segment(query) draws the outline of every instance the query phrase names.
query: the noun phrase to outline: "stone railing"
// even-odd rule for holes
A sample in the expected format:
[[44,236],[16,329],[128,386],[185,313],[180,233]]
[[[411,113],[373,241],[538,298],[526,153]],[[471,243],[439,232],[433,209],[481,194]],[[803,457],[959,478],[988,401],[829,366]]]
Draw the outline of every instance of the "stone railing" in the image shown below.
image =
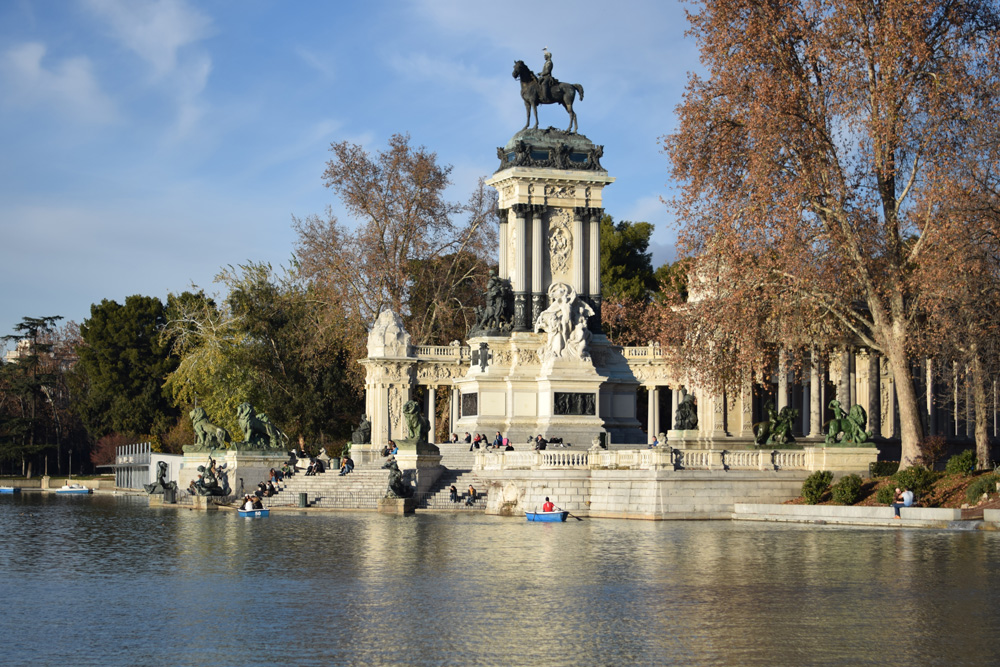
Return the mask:
[[868,463],[877,459],[878,450],[865,448],[831,448],[814,447],[798,450],[767,450],[673,449],[667,448],[626,450],[574,451],[476,452],[474,469],[486,471],[499,470],[604,469],[657,470],[665,469],[688,470],[737,470],[860,471],[867,470]]
[[458,362],[470,358],[470,348],[456,345],[436,346],[427,345],[425,346],[414,346],[413,352],[417,358],[425,360],[438,360],[442,361],[451,360]]
[[623,356],[627,359],[655,359],[662,358],[661,350],[659,346],[654,346],[649,345],[645,346],[628,346],[621,348]]

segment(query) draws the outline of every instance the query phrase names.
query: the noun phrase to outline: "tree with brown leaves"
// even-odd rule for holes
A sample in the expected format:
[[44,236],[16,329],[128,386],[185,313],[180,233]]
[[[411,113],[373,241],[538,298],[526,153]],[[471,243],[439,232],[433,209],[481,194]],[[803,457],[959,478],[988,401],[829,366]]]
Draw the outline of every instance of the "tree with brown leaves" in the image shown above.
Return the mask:
[[383,309],[391,308],[402,316],[415,343],[446,342],[463,336],[472,322],[474,303],[469,303],[467,297],[482,292],[497,243],[496,195],[481,183],[467,204],[459,205],[444,198],[452,167],[438,165],[436,155],[422,147],[411,148],[409,136],[396,134],[390,139],[388,148],[372,156],[361,146],[347,142],[333,143],[324,179],[358,223],[354,228],[343,225],[329,210],[325,219],[314,216],[294,222],[299,237],[296,250],[303,272],[327,299],[339,302],[348,316],[367,329]]
[[701,258],[696,279],[707,298],[684,312],[711,317],[711,332],[701,319],[701,357],[716,357],[714,370],[724,373],[737,361],[759,375],[770,372],[774,346],[796,346],[812,338],[823,342],[856,341],[885,355],[893,374],[898,402],[904,464],[917,460],[923,430],[910,366],[926,282],[950,268],[941,262],[941,247],[952,235],[953,216],[945,215],[963,165],[981,158],[974,138],[980,125],[995,122],[998,18],[995,3],[985,0],[772,0],[708,0],[689,17],[708,75],[691,77],[679,114],[679,129],[664,141],[683,191],[673,203],[683,225],[680,242],[685,253]]

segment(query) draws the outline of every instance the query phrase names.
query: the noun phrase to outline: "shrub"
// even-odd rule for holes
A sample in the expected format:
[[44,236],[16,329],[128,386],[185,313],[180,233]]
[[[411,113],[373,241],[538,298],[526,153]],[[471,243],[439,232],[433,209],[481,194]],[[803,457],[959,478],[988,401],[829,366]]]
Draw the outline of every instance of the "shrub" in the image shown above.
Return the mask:
[[863,482],[862,478],[858,475],[854,474],[850,474],[845,476],[832,487],[832,496],[835,503],[845,505],[852,505],[859,499]]
[[994,474],[987,474],[979,477],[972,482],[968,487],[966,493],[966,498],[969,503],[976,503],[984,493],[996,493],[996,484],[1000,479],[1000,475]]
[[920,446],[921,456],[917,458],[920,464],[932,470],[936,467],[937,463],[943,458],[948,449],[948,444],[946,438],[940,435],[926,437],[921,441]]
[[804,482],[802,486],[802,494],[808,504],[818,504],[829,486],[833,478],[833,473],[829,471],[816,471],[809,476]]
[[894,494],[895,488],[891,483],[878,488],[876,495],[876,502],[883,505],[888,505],[892,503],[894,499]]
[[877,461],[869,464],[869,477],[875,478],[878,477],[886,477],[895,474],[899,468],[899,461]]
[[953,456],[948,459],[945,470],[950,474],[969,474],[975,470],[976,462],[976,452],[972,449],[968,449],[958,454]]
[[898,487],[911,489],[918,497],[925,495],[931,488],[933,484],[938,478],[940,474],[921,466],[912,466],[896,473],[893,477],[893,479]]

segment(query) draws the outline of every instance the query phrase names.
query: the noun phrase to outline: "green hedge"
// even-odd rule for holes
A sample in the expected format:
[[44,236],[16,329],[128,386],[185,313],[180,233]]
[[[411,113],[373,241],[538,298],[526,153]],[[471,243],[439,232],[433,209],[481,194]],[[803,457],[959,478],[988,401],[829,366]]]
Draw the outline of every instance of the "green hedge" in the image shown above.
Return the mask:
[[879,488],[876,493],[876,501],[882,505],[890,505],[894,500],[894,495],[895,487],[891,484]]
[[835,503],[843,505],[853,505],[860,498],[863,481],[859,475],[853,474],[845,476],[832,487],[832,496]]
[[926,494],[931,488],[935,481],[939,478],[940,474],[921,466],[912,466],[896,473],[893,477],[893,479],[898,487],[911,489],[918,498]]
[[946,464],[946,472],[950,474],[969,474],[974,471],[977,463],[975,450],[968,449],[949,458]]
[[966,498],[969,503],[977,503],[984,493],[991,494],[996,493],[996,484],[1000,479],[1000,475],[990,473],[982,476],[971,483],[967,489],[966,494]]
[[810,475],[804,482],[802,486],[802,494],[808,504],[815,504],[819,503],[827,489],[828,489],[833,478],[833,473],[829,471],[817,471]]
[[896,473],[899,468],[899,461],[877,461],[869,464],[869,477],[873,478],[890,476]]

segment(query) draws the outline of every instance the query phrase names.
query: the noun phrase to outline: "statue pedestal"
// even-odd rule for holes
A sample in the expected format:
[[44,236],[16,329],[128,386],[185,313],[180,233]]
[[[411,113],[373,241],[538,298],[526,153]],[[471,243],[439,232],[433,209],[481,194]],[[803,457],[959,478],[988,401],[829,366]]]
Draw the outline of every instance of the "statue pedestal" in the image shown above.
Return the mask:
[[[212,455],[216,462],[218,482],[224,488],[228,485],[230,495],[241,496],[254,490],[260,482],[268,479],[271,468],[279,469],[289,458],[285,451],[262,450],[215,450]],[[208,465],[209,453],[201,451],[186,451],[178,477],[178,493],[185,494],[191,482],[197,479],[199,473],[197,467]]]
[[382,462],[383,458],[380,454],[380,448],[374,445],[366,444],[364,445],[354,445],[351,449],[351,457],[355,462],[356,466]]
[[701,437],[699,430],[695,429],[687,430],[669,430],[666,434],[666,444],[676,448],[689,448],[698,444]]
[[[442,457],[439,453],[433,454],[420,454],[416,447],[404,448],[403,443],[398,443],[399,451],[394,457],[401,471],[408,475],[408,479],[416,482],[416,494],[428,492],[441,475],[442,469],[440,462]],[[436,446],[428,445],[436,450]]]
[[384,497],[378,500],[378,513],[401,515],[413,514],[416,508],[417,502],[416,498],[396,498]]
[[204,496],[193,496],[193,508],[197,510],[208,511],[217,511],[219,508],[215,501],[221,497]]

